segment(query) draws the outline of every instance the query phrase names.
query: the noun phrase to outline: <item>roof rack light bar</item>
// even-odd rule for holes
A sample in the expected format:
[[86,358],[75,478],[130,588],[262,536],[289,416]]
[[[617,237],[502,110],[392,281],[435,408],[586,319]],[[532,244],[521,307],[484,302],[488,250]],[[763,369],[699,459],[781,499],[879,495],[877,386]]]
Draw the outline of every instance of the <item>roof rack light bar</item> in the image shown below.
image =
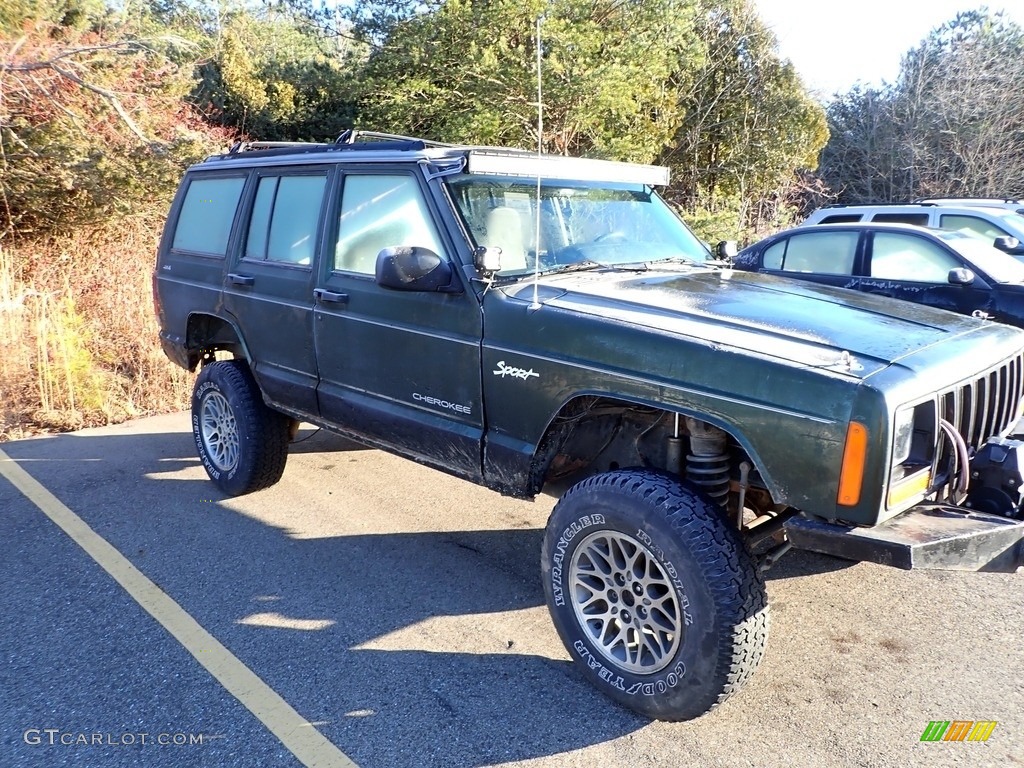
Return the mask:
[[473,151],[469,153],[468,173],[522,177],[590,181],[601,181],[643,184],[650,186],[667,186],[669,182],[669,171],[668,167],[610,161],[547,155],[540,157],[523,153],[504,153],[480,151]]

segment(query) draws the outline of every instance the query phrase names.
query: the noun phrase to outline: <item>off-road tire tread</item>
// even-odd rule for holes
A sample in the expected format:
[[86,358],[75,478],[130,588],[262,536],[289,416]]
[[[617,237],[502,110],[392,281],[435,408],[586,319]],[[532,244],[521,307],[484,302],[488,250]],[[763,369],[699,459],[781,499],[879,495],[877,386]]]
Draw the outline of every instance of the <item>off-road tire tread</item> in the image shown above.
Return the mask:
[[686,542],[709,586],[719,613],[718,661],[715,668],[713,689],[720,690],[712,701],[694,701],[692,711],[680,712],[659,719],[683,720],[691,719],[714,709],[743,687],[756,670],[764,654],[771,622],[765,581],[740,533],[726,521],[721,509],[695,489],[687,487],[677,478],[662,472],[644,469],[622,469],[595,475],[574,486],[559,500],[559,505],[579,494],[596,491],[622,493],[643,499],[654,508],[662,511],[671,529]]

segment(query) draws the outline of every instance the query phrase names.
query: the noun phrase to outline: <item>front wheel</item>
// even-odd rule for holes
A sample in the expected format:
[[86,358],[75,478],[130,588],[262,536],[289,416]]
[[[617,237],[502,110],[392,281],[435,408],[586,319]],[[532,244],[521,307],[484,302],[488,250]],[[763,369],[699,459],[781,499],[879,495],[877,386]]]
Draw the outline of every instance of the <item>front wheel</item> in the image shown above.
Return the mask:
[[290,422],[288,417],[267,407],[263,401],[258,387],[247,365],[241,360],[211,362],[202,369],[195,383],[192,399],[192,428],[199,456],[209,476],[222,491],[234,497],[271,486],[281,478],[286,465]]
[[556,628],[572,658],[594,686],[629,709],[651,718],[674,721],[696,718],[714,708],[742,686],[754,672],[764,652],[770,619],[764,582],[746,545],[712,502],[670,476],[646,470],[619,470],[591,477],[575,485],[558,502],[547,525],[542,548],[542,571],[548,607]]

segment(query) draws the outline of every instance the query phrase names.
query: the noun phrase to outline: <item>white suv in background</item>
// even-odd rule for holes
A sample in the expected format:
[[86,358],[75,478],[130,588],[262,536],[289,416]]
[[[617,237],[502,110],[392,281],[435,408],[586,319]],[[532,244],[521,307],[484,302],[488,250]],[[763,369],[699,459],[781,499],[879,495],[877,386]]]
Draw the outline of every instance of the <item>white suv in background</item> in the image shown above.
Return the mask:
[[917,198],[913,203],[928,203],[942,205],[1003,208],[1024,215],[1024,200],[1008,198]]
[[831,205],[816,209],[800,226],[835,223],[878,222],[900,223],[965,232],[986,239],[997,247],[1016,257],[1024,259],[1024,215],[1003,207],[991,207],[972,204],[947,205],[934,202],[863,205]]

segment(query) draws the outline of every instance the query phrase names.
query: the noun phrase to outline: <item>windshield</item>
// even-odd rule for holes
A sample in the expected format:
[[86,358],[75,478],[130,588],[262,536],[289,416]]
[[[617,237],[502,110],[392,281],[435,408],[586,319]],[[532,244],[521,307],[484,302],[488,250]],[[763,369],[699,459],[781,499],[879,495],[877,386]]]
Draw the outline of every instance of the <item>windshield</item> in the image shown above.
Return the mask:
[[[594,182],[568,182],[561,180],[542,180],[540,194],[540,232],[539,261],[541,271],[555,271],[578,265],[611,266],[675,259],[702,263],[712,258],[707,248],[656,193],[641,185]],[[501,248],[501,275],[516,275],[533,272],[536,255],[537,179],[465,174],[447,180],[454,202],[477,246]]]
[[973,266],[997,282],[1002,283],[1024,283],[1024,263],[991,245],[989,241],[967,233],[944,231],[933,232],[958,252]]

